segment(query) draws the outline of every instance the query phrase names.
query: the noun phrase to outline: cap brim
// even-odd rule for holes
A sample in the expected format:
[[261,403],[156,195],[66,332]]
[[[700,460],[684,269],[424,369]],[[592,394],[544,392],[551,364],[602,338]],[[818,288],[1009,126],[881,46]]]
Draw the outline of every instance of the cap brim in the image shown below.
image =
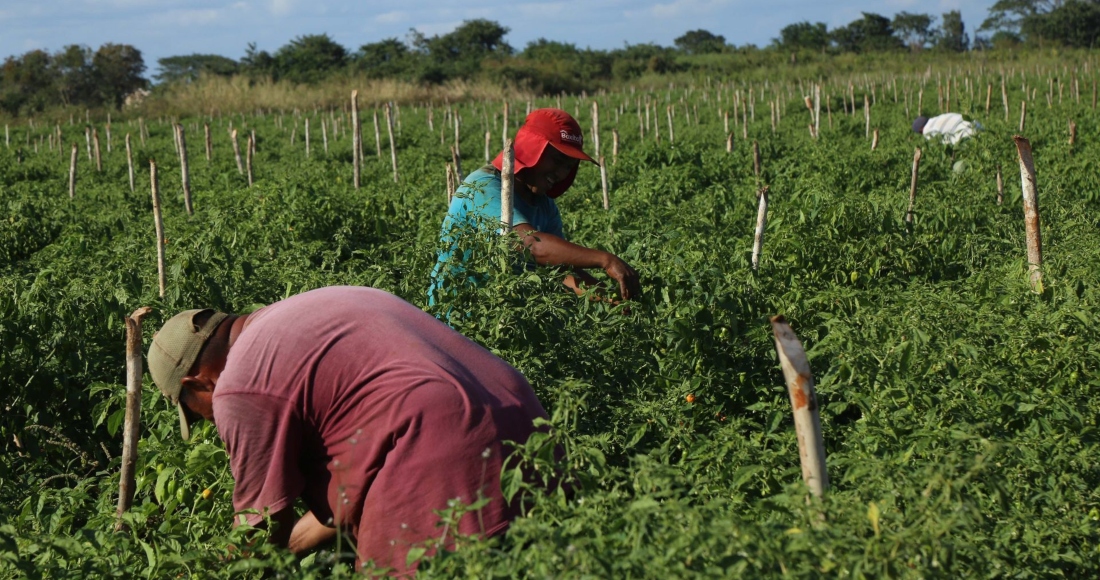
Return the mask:
[[584,161],[592,162],[598,166],[600,164],[590,156],[586,154],[583,150],[567,144],[559,144],[548,142],[546,144],[553,147],[558,151],[572,158]]
[[181,434],[184,441],[189,440],[190,436],[190,428],[186,413],[181,402],[177,401],[177,405],[180,422]]

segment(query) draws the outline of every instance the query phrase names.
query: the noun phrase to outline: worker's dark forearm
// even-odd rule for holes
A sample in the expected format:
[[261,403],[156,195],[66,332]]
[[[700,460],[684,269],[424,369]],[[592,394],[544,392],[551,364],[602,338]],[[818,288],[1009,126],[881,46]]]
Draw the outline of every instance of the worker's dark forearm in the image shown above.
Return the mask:
[[336,528],[327,527],[319,522],[312,512],[308,512],[296,522],[290,535],[287,547],[292,553],[299,555],[324,545],[334,540],[337,533]]
[[577,268],[598,268],[605,269],[613,256],[609,253],[602,250],[584,247],[567,241],[555,235],[537,231],[528,226],[522,229],[526,224],[515,227],[516,232],[521,238],[527,251],[529,251],[537,264],[542,265],[565,265]]

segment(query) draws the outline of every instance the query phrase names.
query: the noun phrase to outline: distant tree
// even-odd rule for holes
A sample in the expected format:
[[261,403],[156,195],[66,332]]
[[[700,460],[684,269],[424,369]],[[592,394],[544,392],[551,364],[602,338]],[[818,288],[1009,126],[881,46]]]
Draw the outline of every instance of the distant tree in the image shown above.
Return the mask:
[[726,42],[724,37],[720,35],[715,35],[708,31],[702,29],[698,29],[687,32],[674,40],[675,46],[684,53],[695,55],[702,54],[721,53],[726,47]]
[[223,56],[210,54],[193,54],[189,55],[175,56],[158,59],[159,72],[153,77],[161,83],[184,82],[192,82],[204,74],[224,76],[232,76],[239,71],[239,64],[232,59]]
[[138,89],[146,87],[149,83],[142,75],[146,68],[140,50],[130,45],[108,43],[101,46],[93,55],[92,64],[96,81],[96,89],[101,102],[117,108],[121,106],[126,96]]
[[960,11],[954,10],[942,14],[942,21],[939,32],[936,36],[936,47],[939,49],[954,52],[963,52],[967,50],[969,46],[969,37],[965,30],[965,26],[962,20]]
[[52,56],[52,65],[56,72],[56,82],[59,99],[64,104],[91,103],[95,97],[96,85],[93,63],[93,53],[90,48],[79,45],[68,45]]
[[16,116],[22,110],[40,111],[49,104],[55,77],[51,64],[51,56],[43,50],[34,50],[17,57],[8,57],[0,68],[0,109]]
[[1095,45],[1100,31],[1100,0],[999,0],[990,8],[989,15],[978,30],[994,32],[992,40],[996,47],[999,37],[1003,46],[1016,39],[1031,44],[1041,44],[1045,42],[1052,42],[1068,46],[1091,47]]
[[1070,47],[1091,48],[1095,47],[1100,33],[1100,1],[1092,0],[1069,0],[1046,13],[1032,17],[1024,21],[1020,30],[1029,42],[1035,39],[1051,41]]
[[548,40],[544,38],[540,38],[529,42],[519,56],[523,58],[538,61],[572,60],[578,58],[581,52],[574,44]]
[[453,77],[470,77],[477,73],[484,59],[490,57],[505,57],[513,54],[513,48],[503,40],[509,29],[493,21],[484,19],[466,20],[451,33],[429,37],[415,30],[410,31],[410,43],[416,52],[427,57],[419,73],[420,79],[429,82],[434,82]]
[[890,19],[878,14],[863,12],[863,17],[831,32],[831,38],[841,52],[869,52],[891,50],[902,48],[902,41],[894,35]]
[[256,43],[252,42],[247,45],[245,55],[239,60],[240,70],[249,76],[254,78],[259,77],[274,77],[276,73],[275,68],[275,59],[269,52],[262,50],[256,51]]
[[928,14],[903,12],[896,13],[892,22],[894,33],[911,51],[918,51],[928,46],[935,36],[932,26],[934,17]]
[[989,11],[989,15],[978,29],[982,31],[1006,31],[1019,33],[1024,22],[1029,19],[1050,11],[1062,4],[1064,0],[997,0]]
[[389,38],[376,42],[363,45],[352,58],[354,68],[372,78],[397,77],[403,77],[408,75],[412,66],[413,55],[406,44],[396,38]]
[[311,83],[316,82],[330,75],[333,71],[344,67],[347,63],[348,56],[345,48],[331,39],[327,34],[299,36],[280,48],[273,56],[276,77],[300,83]]
[[821,22],[813,23],[804,21],[786,26],[781,30],[779,39],[774,39],[773,43],[777,44],[783,48],[789,50],[804,49],[822,51],[828,47],[830,39],[826,24]]

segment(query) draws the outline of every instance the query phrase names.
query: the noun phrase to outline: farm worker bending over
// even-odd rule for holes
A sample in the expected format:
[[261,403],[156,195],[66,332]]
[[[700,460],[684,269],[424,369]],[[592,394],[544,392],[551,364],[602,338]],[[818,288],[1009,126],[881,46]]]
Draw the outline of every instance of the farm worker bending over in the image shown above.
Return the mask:
[[931,139],[937,135],[944,144],[956,145],[964,139],[976,135],[978,129],[982,129],[980,125],[965,120],[961,114],[955,113],[946,113],[930,118],[921,115],[915,119],[912,128],[914,132],[924,135],[926,139]]
[[[453,498],[469,505],[487,498],[485,506],[461,516],[456,533],[489,537],[504,532],[516,511],[501,498],[500,475],[507,441],[524,442],[533,431],[533,420],[547,415],[525,378],[514,368],[421,310],[384,291],[358,287],[329,287],[306,292],[240,317],[210,310],[190,310],[173,316],[154,337],[148,353],[149,372],[164,395],[178,406],[183,437],[189,438],[189,424],[199,418],[213,421],[226,447],[235,484],[233,499],[235,511],[255,509],[261,513],[246,516],[250,525],[262,524],[266,512],[277,525],[270,537],[298,554],[332,540],[339,525],[357,537],[358,563],[371,559],[376,565],[406,572],[406,554],[412,546],[432,547],[444,535],[435,511],[446,509]],[[297,521],[293,503],[300,496],[311,510]]]
[[[618,283],[622,298],[631,299],[641,294],[638,273],[620,258],[608,252],[571,243],[565,239],[561,216],[554,200],[572,185],[581,161],[596,162],[583,151],[583,135],[577,120],[561,109],[546,108],[532,111],[517,132],[514,141],[514,199],[513,230],[519,234],[523,242],[519,250],[528,250],[537,265],[570,266],[574,274],[565,278],[564,283],[579,294],[583,292],[577,282],[592,286],[598,283],[584,268],[599,267]],[[430,303],[434,304],[437,294],[464,272],[463,264],[469,259],[471,251],[458,248],[460,237],[476,231],[498,231],[501,221],[501,172],[503,156],[502,151],[492,163],[472,172],[457,190],[442,225],[441,240],[443,246],[432,274],[432,286],[429,292]]]

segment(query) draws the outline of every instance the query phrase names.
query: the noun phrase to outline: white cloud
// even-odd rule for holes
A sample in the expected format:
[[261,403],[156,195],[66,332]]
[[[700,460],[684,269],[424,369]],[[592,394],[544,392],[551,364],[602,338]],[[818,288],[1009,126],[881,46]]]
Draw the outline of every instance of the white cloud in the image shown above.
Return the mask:
[[730,4],[729,0],[674,0],[673,2],[662,4],[655,4],[648,11],[652,16],[663,19],[690,16],[694,17],[710,13],[717,9]]
[[461,25],[463,21],[459,20],[460,21],[430,23],[426,24],[420,24],[412,27],[426,36],[442,35],[451,32]]
[[409,14],[403,11],[391,11],[378,15],[373,18],[374,21],[381,24],[396,24],[408,20]]
[[271,0],[271,12],[276,15],[282,16],[290,13],[294,7],[294,0]]
[[178,25],[183,26],[188,26],[206,24],[217,21],[222,15],[222,11],[215,9],[204,9],[200,10],[180,10],[169,13],[169,17]]

